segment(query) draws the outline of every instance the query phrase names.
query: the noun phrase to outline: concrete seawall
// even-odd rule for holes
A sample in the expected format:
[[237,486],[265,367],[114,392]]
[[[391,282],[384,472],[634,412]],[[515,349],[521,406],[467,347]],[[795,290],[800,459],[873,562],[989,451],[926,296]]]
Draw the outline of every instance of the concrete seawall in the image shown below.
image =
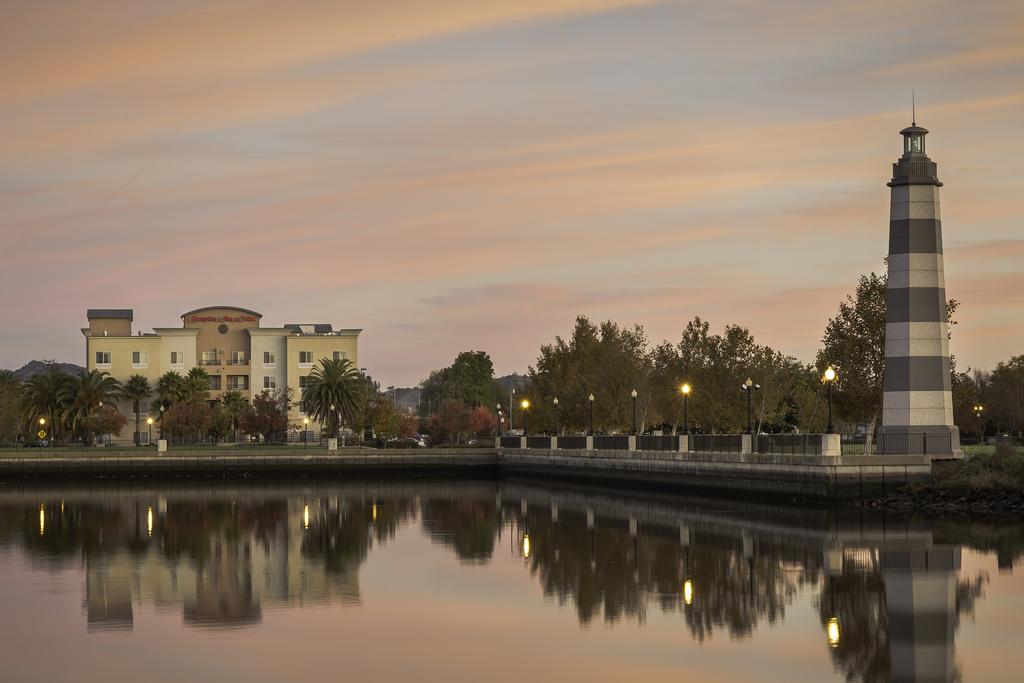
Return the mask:
[[828,499],[847,499],[880,495],[906,483],[928,481],[932,471],[928,456],[797,456],[659,451],[595,451],[520,449],[345,449],[337,451],[294,449],[216,449],[200,450],[108,453],[102,450],[0,454],[0,478],[44,477],[241,476],[253,475],[306,476],[319,474],[366,473],[505,474],[535,478],[629,484],[674,489],[707,490],[751,494]]

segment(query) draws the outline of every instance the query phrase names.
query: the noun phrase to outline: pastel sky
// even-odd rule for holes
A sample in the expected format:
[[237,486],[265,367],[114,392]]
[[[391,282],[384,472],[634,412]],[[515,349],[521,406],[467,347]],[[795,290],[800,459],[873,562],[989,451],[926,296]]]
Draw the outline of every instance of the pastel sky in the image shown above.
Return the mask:
[[1,0],[0,24],[0,368],[43,357],[83,363],[85,312],[90,307],[134,307],[136,328],[179,325],[181,312],[204,305],[229,304],[259,310],[266,324],[321,321],[363,329],[360,363],[384,384],[411,385],[467,348],[488,350],[502,375],[534,363],[539,345],[569,331],[576,314],[644,325],[652,341],[676,340],[686,321],[699,314],[718,329],[731,322],[747,325],[759,341],[812,361],[826,321],[860,274],[883,268],[888,228],[888,181],[916,87],[919,123],[930,129],[929,154],[939,163],[948,293],[963,303],[951,345],[961,367],[988,367],[1024,348],[1024,2],[911,2],[552,0],[199,1],[85,0]]

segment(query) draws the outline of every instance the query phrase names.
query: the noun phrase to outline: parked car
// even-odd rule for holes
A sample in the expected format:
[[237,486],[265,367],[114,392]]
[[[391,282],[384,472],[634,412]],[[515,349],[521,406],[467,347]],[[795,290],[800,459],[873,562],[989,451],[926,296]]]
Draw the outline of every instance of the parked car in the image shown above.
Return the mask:
[[385,448],[419,448],[426,447],[426,442],[421,439],[411,437],[390,438],[386,443]]

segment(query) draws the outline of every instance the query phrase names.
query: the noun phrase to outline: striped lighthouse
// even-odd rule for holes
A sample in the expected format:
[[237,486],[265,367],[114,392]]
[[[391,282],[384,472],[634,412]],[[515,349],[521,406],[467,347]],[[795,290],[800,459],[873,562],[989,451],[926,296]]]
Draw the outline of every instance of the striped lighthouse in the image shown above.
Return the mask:
[[888,184],[891,189],[888,277],[882,424],[878,434],[878,454],[927,454],[940,457],[960,456],[959,432],[953,421],[950,363],[947,327],[939,190],[942,184],[937,177],[937,165],[925,154],[925,137],[929,132],[915,122],[903,131],[903,154],[893,166],[893,178]]

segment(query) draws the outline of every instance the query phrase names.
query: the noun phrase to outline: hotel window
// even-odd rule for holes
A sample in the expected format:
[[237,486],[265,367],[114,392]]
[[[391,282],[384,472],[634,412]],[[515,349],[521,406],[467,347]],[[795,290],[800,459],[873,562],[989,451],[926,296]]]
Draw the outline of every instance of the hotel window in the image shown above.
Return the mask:
[[239,351],[232,351],[229,363],[231,365],[246,365],[246,356],[245,352]]
[[150,403],[147,401],[140,401],[139,404],[138,415],[148,415],[150,408]]
[[148,368],[148,352],[142,351],[132,351],[132,368]]
[[266,390],[272,390],[276,389],[276,378],[273,376],[264,376],[263,381],[263,388]]
[[299,367],[310,367],[313,362],[313,353],[310,351],[299,351]]
[[230,375],[228,378],[228,389],[233,390],[248,390],[248,376],[242,375]]
[[201,365],[216,365],[218,364],[216,351],[203,351],[201,358]]
[[170,363],[171,367],[176,369],[184,367],[184,353],[179,351],[172,351],[170,354]]
[[276,356],[275,352],[268,351],[264,351],[263,356],[263,366],[266,368],[276,368]]
[[109,368],[111,365],[111,353],[108,351],[96,351],[95,356],[96,366]]
[[221,388],[221,375],[212,375],[209,377],[210,381],[210,389],[214,391],[219,391]]
[[299,377],[299,388],[301,389],[306,387],[309,383],[309,376],[304,375]]
[[333,351],[333,360],[337,361],[340,360],[347,359],[347,353],[343,351]]

